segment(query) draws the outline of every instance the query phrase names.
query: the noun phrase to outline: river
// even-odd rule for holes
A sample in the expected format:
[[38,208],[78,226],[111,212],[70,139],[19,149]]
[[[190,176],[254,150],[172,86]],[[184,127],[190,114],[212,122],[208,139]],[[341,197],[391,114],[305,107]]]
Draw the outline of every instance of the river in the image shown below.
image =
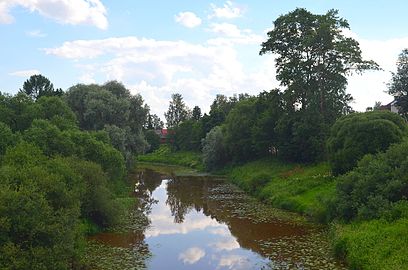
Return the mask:
[[135,208],[134,223],[133,228],[121,233],[102,233],[91,237],[90,241],[99,246],[96,256],[106,253],[114,253],[115,260],[110,263],[102,263],[104,259],[108,260],[106,254],[95,260],[96,269],[148,269],[152,270],[163,269],[212,269],[246,270],[255,269],[346,269],[331,256],[327,235],[323,228],[306,222],[299,216],[269,207],[248,196],[238,188],[222,178],[196,175],[176,176],[171,172],[163,173],[148,169],[140,169],[133,176],[135,184],[134,194],[139,202]]

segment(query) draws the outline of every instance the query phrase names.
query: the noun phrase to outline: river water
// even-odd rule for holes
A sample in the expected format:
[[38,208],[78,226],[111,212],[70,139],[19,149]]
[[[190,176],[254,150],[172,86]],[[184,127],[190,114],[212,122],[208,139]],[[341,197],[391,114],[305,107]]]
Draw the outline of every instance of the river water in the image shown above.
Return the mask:
[[[133,223],[137,223],[132,230],[120,233],[103,233],[92,237],[91,241],[107,247],[111,247],[116,257],[116,263],[102,264],[103,257],[95,260],[96,268],[105,269],[192,269],[231,269],[241,270],[258,269],[345,269],[341,264],[335,261],[331,255],[326,233],[323,229],[307,223],[301,217],[269,207],[248,196],[239,189],[222,178],[203,176],[175,176],[170,173],[162,173],[142,168],[134,175],[135,185],[134,195],[140,202],[134,210],[145,217],[144,222],[140,222],[140,215],[135,215]],[[104,253],[98,250],[97,254]]]

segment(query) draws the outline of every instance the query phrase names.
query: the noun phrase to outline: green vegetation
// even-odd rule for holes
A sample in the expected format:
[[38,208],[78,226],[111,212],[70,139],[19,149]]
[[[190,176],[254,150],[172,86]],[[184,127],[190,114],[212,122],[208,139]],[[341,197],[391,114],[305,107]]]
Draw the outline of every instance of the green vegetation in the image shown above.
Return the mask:
[[[120,224],[135,200],[128,198],[129,190],[125,183],[126,167],[125,159],[138,153],[146,144],[142,135],[137,138],[127,136],[132,128],[141,131],[145,120],[143,101],[139,97],[126,96],[128,90],[116,82],[106,83],[100,93],[91,91],[98,85],[76,87],[86,98],[85,115],[71,107],[67,99],[76,104],[80,103],[70,93],[60,97],[63,93],[53,91],[53,86],[45,77],[36,75],[24,84],[24,89],[14,96],[0,94],[0,241],[0,269],[84,269],[87,263],[84,259],[86,247],[85,236]],[[111,109],[112,93],[119,96],[123,94],[130,99],[129,113],[124,124],[110,117],[107,111]],[[86,130],[86,126],[78,126],[77,115],[98,126],[94,126]],[[108,98],[102,100],[101,95]]]
[[347,225],[338,225],[333,229],[334,237],[334,247],[337,256],[345,258],[349,265],[350,269],[355,270],[360,269],[375,270],[379,269],[392,270],[407,269],[408,261],[408,252],[407,250],[408,236],[407,232],[408,228],[408,218],[404,218],[389,222],[383,219],[379,219],[363,222],[357,222]]
[[263,159],[256,161],[250,162],[240,166],[234,166],[228,169],[226,173],[231,180],[246,191],[260,199],[276,207],[304,214],[315,220],[324,221],[326,216],[324,202],[333,196],[335,192],[335,178],[331,176],[329,166],[324,163],[313,165],[305,165],[284,163],[276,159]]
[[172,151],[169,145],[161,145],[157,150],[151,153],[144,155],[138,156],[137,160],[143,162],[159,163],[166,164],[184,166],[192,168],[200,171],[204,170],[201,159],[201,154],[196,152],[186,151],[180,151],[176,152]]
[[371,112],[350,114],[342,117],[336,121],[331,130],[331,134],[327,141],[328,147],[329,157],[332,167],[333,174],[342,174],[349,171],[356,166],[358,161],[366,154],[374,154],[378,152],[385,151],[391,144],[401,142],[407,130],[405,121],[397,114],[385,111],[373,111]]

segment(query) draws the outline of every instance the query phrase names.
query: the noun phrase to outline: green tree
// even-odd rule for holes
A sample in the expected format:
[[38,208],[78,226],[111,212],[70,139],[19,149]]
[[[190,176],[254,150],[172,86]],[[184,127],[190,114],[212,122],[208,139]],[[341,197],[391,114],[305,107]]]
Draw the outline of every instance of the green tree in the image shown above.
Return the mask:
[[159,148],[160,144],[160,136],[153,130],[146,130],[145,132],[145,136],[146,140],[149,145],[147,152],[152,152],[157,149]]
[[192,111],[192,119],[197,121],[200,120],[201,116],[201,110],[199,106],[195,106]]
[[40,74],[36,75],[32,75],[29,79],[25,81],[23,85],[23,89],[20,89],[20,92],[22,92],[26,94],[35,100],[43,96],[61,96],[63,93],[62,89],[54,89],[54,87],[52,83],[51,83],[49,79]]
[[252,131],[255,123],[258,117],[255,104],[256,104],[256,98],[252,98],[250,99],[242,100],[235,105],[228,115],[224,125],[225,125],[225,142],[232,159],[236,161],[244,161],[249,160],[255,157],[255,150],[252,143]]
[[32,123],[31,127],[23,132],[23,139],[28,142],[32,143],[39,147],[43,153],[49,156],[59,155],[66,156],[72,155],[74,152],[74,145],[70,138],[65,136],[61,130],[49,121],[41,119],[35,119]]
[[162,129],[164,126],[164,124],[159,117],[155,114],[148,114],[147,121],[147,123],[145,125],[146,129],[150,129],[157,130]]
[[278,153],[279,143],[279,137],[277,132],[277,128],[279,121],[283,116],[283,104],[282,93],[276,89],[268,92],[265,91],[259,94],[255,103],[257,115],[251,131],[253,147],[259,157]]
[[388,93],[396,99],[396,103],[399,108],[399,113],[403,115],[408,120],[408,49],[404,49],[400,54],[398,58],[397,65],[397,73],[392,73],[392,77],[390,82],[388,85]]
[[174,130],[175,130],[173,147],[177,150],[190,151],[199,151],[201,146],[201,141],[203,132],[202,131],[202,126],[201,122],[196,121],[192,120],[187,120],[178,125]]
[[277,78],[286,89],[287,102],[292,106],[298,105],[304,110],[311,108],[322,114],[324,121],[328,123],[333,123],[335,119],[349,110],[348,104],[352,98],[345,92],[347,81],[346,76],[354,72],[361,72],[368,69],[378,69],[378,65],[372,61],[366,61],[362,59],[361,52],[358,42],[352,38],[344,36],[342,29],[349,29],[349,23],[344,19],[338,17],[338,10],[329,10],[325,15],[315,15],[302,8],[298,8],[293,11],[281,16],[274,21],[274,29],[268,32],[268,40],[263,43],[259,54],[272,53],[277,55],[276,62]]
[[332,168],[333,174],[342,174],[352,169],[363,156],[367,154],[374,154],[381,151],[385,151],[391,144],[401,142],[407,129],[403,119],[396,114],[386,111],[373,111],[364,113],[356,113],[344,116],[336,121],[331,130],[331,134],[327,142],[329,158]]
[[15,135],[13,133],[9,127],[5,124],[1,122],[0,123],[0,139],[1,137],[0,144],[0,159],[1,161],[1,156],[5,154],[7,147],[11,146],[17,143],[17,138],[19,138]]
[[227,161],[226,148],[224,136],[222,129],[223,128],[219,126],[215,126],[211,131],[207,133],[205,139],[203,139],[202,144],[203,162],[207,170],[213,170],[222,167]]
[[188,119],[189,113],[188,107],[186,105],[183,100],[183,98],[181,94],[176,93],[171,96],[172,100],[170,102],[169,107],[166,113],[165,112],[165,116],[167,123],[167,127],[169,128],[173,128],[177,126],[182,122]]
[[38,148],[30,144],[23,142],[13,147],[9,148],[4,156],[3,165],[0,169],[0,254],[0,269],[69,269],[73,262],[78,261],[78,255],[80,239],[79,222],[81,185],[77,176],[70,171],[65,170],[65,165],[58,162],[48,161]]

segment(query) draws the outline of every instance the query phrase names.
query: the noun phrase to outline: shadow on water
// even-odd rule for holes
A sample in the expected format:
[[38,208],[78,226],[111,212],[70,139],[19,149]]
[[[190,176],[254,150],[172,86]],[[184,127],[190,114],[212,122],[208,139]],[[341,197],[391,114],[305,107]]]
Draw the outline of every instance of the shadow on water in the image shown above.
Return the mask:
[[[169,171],[159,172],[147,169],[142,169],[134,174],[135,184],[134,196],[138,197],[138,203],[135,209],[136,214],[131,221],[135,226],[126,233],[102,233],[91,238],[96,243],[122,250],[130,250],[138,255],[131,268],[132,260],[122,268],[118,267],[114,269],[279,269],[345,269],[330,256],[329,247],[325,232],[319,228],[303,222],[298,216],[269,207],[249,197],[239,189],[220,178],[207,176],[175,176]],[[144,224],[139,224],[143,218],[140,214],[148,219]]]

